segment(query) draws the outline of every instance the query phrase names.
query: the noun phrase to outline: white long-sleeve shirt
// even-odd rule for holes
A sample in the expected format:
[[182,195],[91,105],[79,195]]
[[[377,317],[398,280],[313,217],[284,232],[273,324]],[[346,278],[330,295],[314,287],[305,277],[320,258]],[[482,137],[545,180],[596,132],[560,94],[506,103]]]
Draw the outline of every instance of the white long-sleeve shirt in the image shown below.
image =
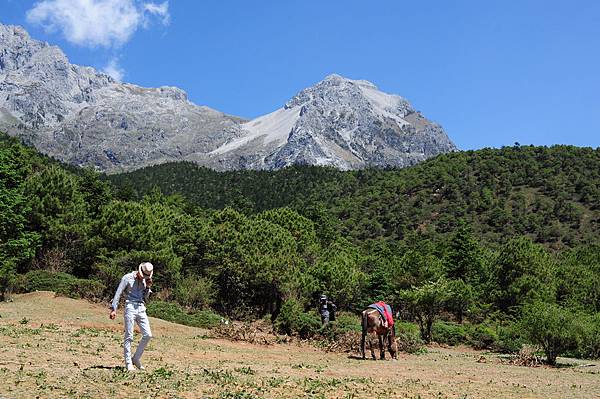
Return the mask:
[[123,276],[112,301],[112,308],[115,312],[118,307],[119,301],[122,294],[126,296],[126,300],[132,302],[146,302],[151,292],[150,288],[146,286],[146,283],[144,279],[136,279],[137,271],[134,271]]

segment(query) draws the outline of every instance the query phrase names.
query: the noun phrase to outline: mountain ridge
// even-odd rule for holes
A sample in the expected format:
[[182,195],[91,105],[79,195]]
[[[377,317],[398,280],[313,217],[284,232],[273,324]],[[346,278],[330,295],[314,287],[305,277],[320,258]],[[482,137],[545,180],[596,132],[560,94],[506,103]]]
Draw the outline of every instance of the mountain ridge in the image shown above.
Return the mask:
[[60,48],[32,39],[22,27],[0,25],[0,129],[21,138],[41,151],[62,161],[79,166],[90,166],[105,172],[114,173],[172,161],[191,161],[219,170],[246,169],[277,169],[294,164],[329,165],[341,169],[358,169],[366,167],[401,167],[411,165],[438,154],[457,150],[440,125],[430,122],[401,97],[380,92],[374,84],[365,80],[352,80],[334,74],[296,94],[279,109],[250,121],[190,102],[185,91],[175,87],[146,88],[127,83],[120,83],[96,69],[71,64]]

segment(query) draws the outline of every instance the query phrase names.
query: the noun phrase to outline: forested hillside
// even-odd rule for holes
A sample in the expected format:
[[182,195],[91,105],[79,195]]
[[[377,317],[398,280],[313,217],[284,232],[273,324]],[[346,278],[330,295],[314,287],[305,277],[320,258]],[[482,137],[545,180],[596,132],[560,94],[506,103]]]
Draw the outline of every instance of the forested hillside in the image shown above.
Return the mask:
[[595,242],[600,236],[600,150],[567,146],[543,147],[514,146],[504,148],[452,153],[440,156],[414,167],[398,170],[384,170],[378,169],[344,172],[329,168],[296,166],[273,172],[259,171],[242,171],[221,173],[189,163],[173,163],[143,169],[127,174],[110,176],[110,180],[117,186],[121,196],[140,198],[157,186],[165,194],[180,193],[192,203],[203,208],[218,209],[230,206],[248,214],[280,207],[289,207],[310,218],[328,216],[330,223],[339,223],[341,232],[359,245],[367,239],[388,238],[398,240],[415,231],[433,234],[453,232],[461,220],[471,224],[478,238],[492,245],[502,243],[513,235],[523,235],[556,249],[574,246],[582,242]]
[[513,352],[527,342],[539,345],[552,364],[561,352],[583,357],[600,357],[600,254],[599,217],[600,151],[570,147],[519,147],[448,154],[409,169],[344,172],[312,167],[295,167],[276,172],[217,173],[188,164],[162,166],[111,178],[116,186],[92,171],[68,169],[3,135],[0,140],[0,294],[49,289],[68,295],[106,301],[111,296],[121,276],[144,260],[155,264],[155,301],[148,310],[186,323],[200,322],[213,312],[236,319],[270,318],[279,331],[305,336],[323,334],[333,339],[347,328],[355,328],[356,316],[346,316],[328,327],[321,327],[314,304],[320,293],[327,293],[343,311],[356,312],[375,300],[389,301],[405,322],[397,324],[399,337],[450,343],[466,342],[477,347]]

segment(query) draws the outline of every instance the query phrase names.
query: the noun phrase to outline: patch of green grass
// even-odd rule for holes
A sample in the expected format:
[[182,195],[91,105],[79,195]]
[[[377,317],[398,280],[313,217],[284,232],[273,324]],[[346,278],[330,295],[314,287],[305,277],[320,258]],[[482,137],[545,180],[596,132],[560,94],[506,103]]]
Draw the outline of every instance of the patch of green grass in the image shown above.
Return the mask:
[[81,335],[86,335],[92,337],[96,337],[100,336],[100,330],[99,330],[95,328],[89,328],[83,327],[76,330],[73,334],[72,332],[71,336],[76,337],[83,336]]
[[220,385],[233,383],[236,379],[232,372],[228,370],[217,370],[203,369],[202,374],[207,380],[215,384]]
[[53,323],[49,323],[51,324],[43,324],[39,327],[42,329],[46,331],[59,331],[59,326]]
[[287,382],[287,378],[285,377],[272,377],[265,381],[267,386],[272,388],[276,388]]
[[237,391],[235,392],[224,392],[220,393],[219,398],[222,399],[260,399],[260,397],[252,393],[244,391]]
[[91,327],[82,327],[75,331],[70,334],[71,337],[79,337],[83,336],[92,337],[114,337],[114,332]]
[[241,368],[236,368],[233,370],[241,374],[251,375],[255,375],[256,373],[256,371],[249,367],[239,367]]
[[145,380],[150,384],[152,384],[171,379],[175,372],[164,367],[159,367],[161,368],[156,369],[151,373],[145,375]]
[[125,367],[117,367],[113,369],[112,374],[110,381],[111,382],[120,382],[130,380],[136,377],[135,376],[134,374],[128,372]]
[[314,365],[302,363],[298,363],[291,366],[292,369],[313,369],[317,372],[323,372],[326,367],[324,366],[318,365]]
[[306,377],[298,383],[303,388],[305,393],[320,393],[321,391],[325,391],[329,392],[333,389],[340,387],[341,385],[345,385],[345,380],[335,378],[327,379],[314,378]]
[[38,328],[34,328],[24,327],[17,325],[7,325],[5,326],[0,326],[0,335],[9,336],[7,337],[16,338],[26,335],[40,335],[42,329]]

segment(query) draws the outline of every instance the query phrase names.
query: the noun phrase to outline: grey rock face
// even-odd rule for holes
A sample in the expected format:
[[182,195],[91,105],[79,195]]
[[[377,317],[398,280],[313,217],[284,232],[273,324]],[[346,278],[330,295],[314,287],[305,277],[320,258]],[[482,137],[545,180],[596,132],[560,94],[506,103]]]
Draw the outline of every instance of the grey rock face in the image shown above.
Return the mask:
[[21,27],[0,25],[0,129],[23,138],[41,151],[63,161],[80,166],[92,166],[103,171],[113,172],[124,171],[169,161],[193,158],[196,153],[206,153],[239,134],[240,118],[229,116],[206,107],[201,107],[188,102],[185,92],[175,87],[147,88],[117,82],[110,77],[91,68],[72,65],[59,48],[32,39]]
[[217,157],[215,165],[227,168],[244,168],[277,169],[295,163],[329,165],[342,169],[354,169],[372,166],[391,166],[402,167],[411,165],[438,154],[457,150],[440,126],[427,120],[403,98],[381,92],[372,83],[361,80],[350,80],[337,75],[332,75],[317,84],[300,92],[285,104],[284,108],[241,125],[243,135],[212,151],[212,155]]
[[116,81],[92,68],[72,65],[59,48],[32,39],[21,27],[0,25],[0,130],[22,138],[43,152],[63,161],[80,166],[92,166],[105,172],[120,172],[169,161],[189,160],[220,170],[247,168],[260,169],[275,169],[296,163],[330,165],[343,169],[352,169],[370,166],[407,166],[438,154],[456,149],[440,126],[427,120],[401,97],[382,93],[368,81],[352,80],[333,75],[297,94],[280,109],[270,114],[248,121],[190,103],[182,90],[173,87],[145,88]]

